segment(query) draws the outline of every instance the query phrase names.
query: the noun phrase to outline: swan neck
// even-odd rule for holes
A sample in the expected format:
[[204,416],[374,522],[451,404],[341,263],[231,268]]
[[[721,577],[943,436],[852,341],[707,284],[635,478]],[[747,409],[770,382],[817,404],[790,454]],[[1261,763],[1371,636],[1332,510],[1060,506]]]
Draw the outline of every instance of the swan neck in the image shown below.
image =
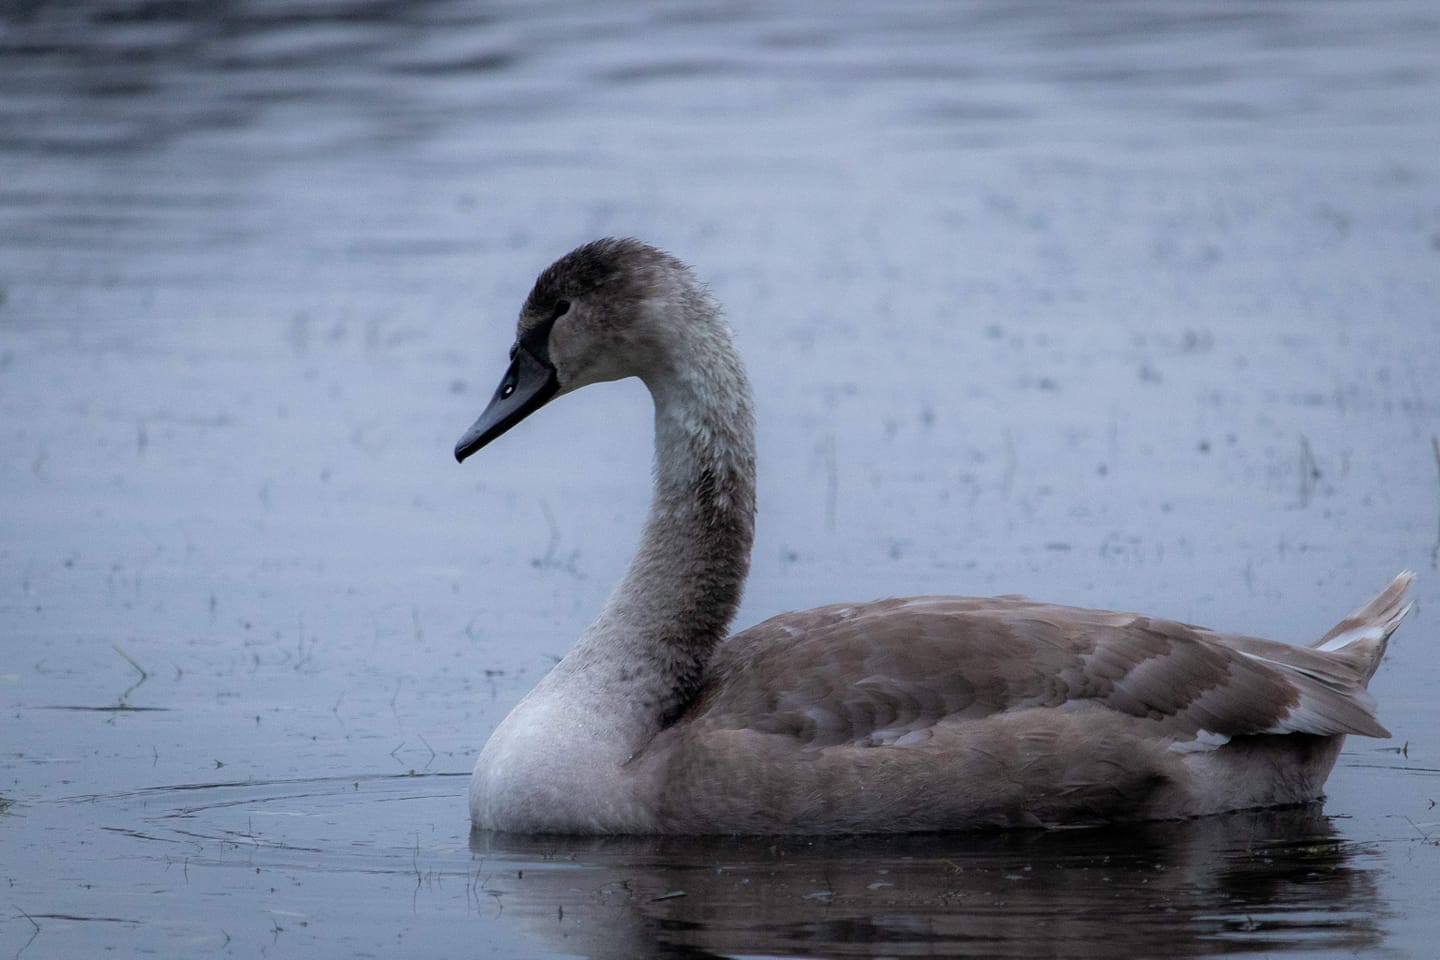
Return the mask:
[[748,383],[725,328],[717,322],[708,341],[688,344],[678,354],[689,361],[646,378],[655,403],[655,457],[653,499],[639,545],[626,575],[581,644],[591,654],[603,653],[606,672],[618,672],[612,682],[640,712],[645,728],[665,727],[686,707],[699,687],[714,646],[726,635],[739,604],[749,566],[755,510],[755,467],[753,414]]

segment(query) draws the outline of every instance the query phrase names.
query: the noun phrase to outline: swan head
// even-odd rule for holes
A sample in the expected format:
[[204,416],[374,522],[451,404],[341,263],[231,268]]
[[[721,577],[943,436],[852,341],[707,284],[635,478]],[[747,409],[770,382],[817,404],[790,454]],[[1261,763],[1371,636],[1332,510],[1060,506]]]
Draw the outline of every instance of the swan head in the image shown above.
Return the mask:
[[657,371],[670,367],[670,358],[687,337],[677,318],[710,315],[708,296],[684,264],[662,251],[635,239],[604,239],[585,244],[557,260],[540,274],[521,310],[509,366],[488,406],[457,444],[454,455],[461,462],[555,397],[589,384],[635,376],[649,380]]

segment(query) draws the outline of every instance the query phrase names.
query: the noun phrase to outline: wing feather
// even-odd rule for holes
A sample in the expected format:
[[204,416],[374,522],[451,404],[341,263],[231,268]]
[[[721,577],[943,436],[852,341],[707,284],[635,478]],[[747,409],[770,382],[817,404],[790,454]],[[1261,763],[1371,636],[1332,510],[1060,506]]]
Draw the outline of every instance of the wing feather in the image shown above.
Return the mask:
[[1236,735],[1292,732],[1389,736],[1375,719],[1364,671],[1344,655],[1212,631],[1164,619],[1038,603],[1021,598],[920,597],[827,607],[781,615],[734,636],[720,646],[708,670],[709,680],[682,720],[707,726],[789,737],[812,749],[844,745],[900,747],[926,741],[926,731],[939,725],[1041,706],[1068,710],[1105,709],[1155,722],[1159,734],[1208,750]]

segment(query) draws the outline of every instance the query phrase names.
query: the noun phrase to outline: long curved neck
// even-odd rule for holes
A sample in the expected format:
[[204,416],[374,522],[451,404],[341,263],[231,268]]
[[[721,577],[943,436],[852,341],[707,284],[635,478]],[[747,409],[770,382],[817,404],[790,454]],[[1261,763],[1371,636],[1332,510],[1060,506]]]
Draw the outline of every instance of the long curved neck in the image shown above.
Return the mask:
[[670,355],[679,358],[644,377],[655,402],[655,455],[653,500],[636,556],[603,610],[567,658],[608,694],[612,709],[630,713],[628,724],[636,735],[661,728],[675,718],[693,698],[715,645],[725,636],[739,603],[750,562],[755,506],[755,463],[753,413],[748,382],[724,325],[718,320],[692,328],[686,342]]

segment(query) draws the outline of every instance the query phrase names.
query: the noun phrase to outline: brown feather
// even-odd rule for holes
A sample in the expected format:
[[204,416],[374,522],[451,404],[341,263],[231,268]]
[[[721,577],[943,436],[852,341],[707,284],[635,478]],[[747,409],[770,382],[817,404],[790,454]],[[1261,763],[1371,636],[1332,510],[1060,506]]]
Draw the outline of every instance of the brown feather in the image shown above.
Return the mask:
[[1306,800],[1318,796],[1345,733],[1385,736],[1364,686],[1369,673],[1346,654],[1291,646],[1144,616],[1039,603],[1020,598],[921,597],[825,607],[774,617],[722,642],[708,665],[705,683],[687,710],[636,757],[661,783],[661,821],[670,831],[829,832],[883,823],[888,831],[994,825],[1009,826],[1180,816]]
[[777,616],[722,642],[708,666],[707,681],[684,718],[731,728],[786,735],[815,746],[872,743],[877,733],[888,732],[890,739],[948,718],[973,718],[1022,708],[1074,706],[1087,701],[1127,715],[1155,720],[1172,739],[1192,740],[1199,731],[1230,736],[1280,731],[1304,693],[1319,699],[1331,710],[1297,731],[1310,733],[1383,735],[1368,705],[1351,700],[1362,688],[1361,677],[1349,663],[1330,654],[1136,615],[1066,607],[1009,598],[924,597],[828,607]]

